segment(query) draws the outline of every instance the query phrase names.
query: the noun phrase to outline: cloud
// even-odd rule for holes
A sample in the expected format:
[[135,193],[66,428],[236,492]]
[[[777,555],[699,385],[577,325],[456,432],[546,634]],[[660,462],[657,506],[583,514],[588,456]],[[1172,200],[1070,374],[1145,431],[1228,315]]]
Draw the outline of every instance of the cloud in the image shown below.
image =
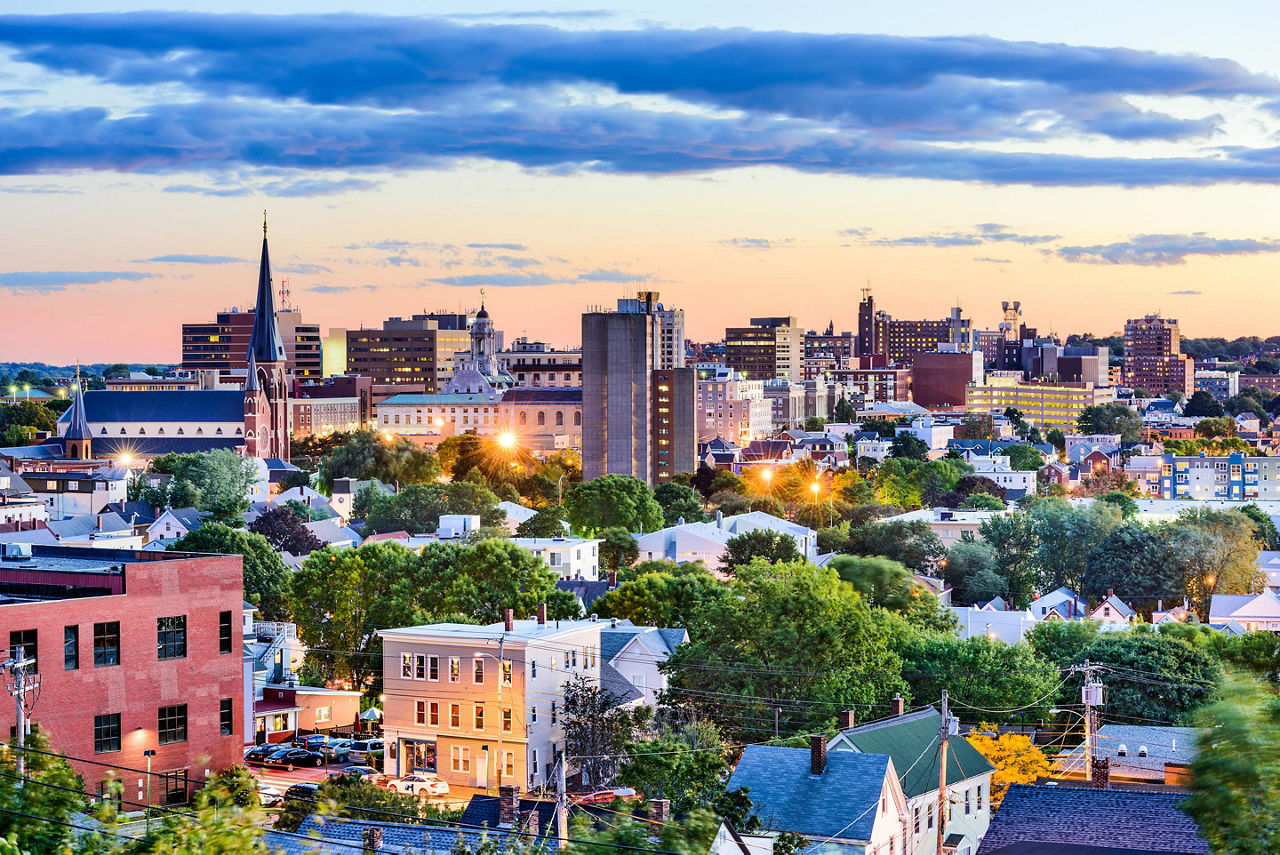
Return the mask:
[[[367,173],[448,168],[465,159],[492,160],[558,175],[578,171],[659,176],[769,165],[809,173],[1047,186],[1145,186],[1280,182],[1280,149],[1188,145],[1154,157],[1140,141],[1201,141],[1221,131],[1224,99],[1245,116],[1275,120],[1265,103],[1280,100],[1280,81],[1224,59],[1125,49],[1009,41],[984,36],[926,37],[643,27],[624,30],[350,14],[285,16],[167,12],[0,16],[0,43],[13,58],[56,75],[125,87],[139,100],[137,108],[118,115],[100,107],[32,110],[0,107],[0,175],[104,170],[153,174],[261,170],[275,175],[225,182],[171,184],[166,191],[214,195],[313,196],[372,190],[381,185]],[[1084,156],[1098,138],[1114,141],[1113,156]],[[990,141],[1027,141],[1028,151],[993,150]],[[562,13],[518,12],[498,17],[555,20]],[[1150,108],[1177,98],[1177,116]],[[595,9],[562,16],[590,19]]]
[[39,185],[16,185],[0,186],[0,192],[18,194],[47,195],[75,195],[82,194],[82,190],[49,184]]
[[1168,292],[1171,295],[1200,295],[1203,293],[1198,290],[1176,290]]
[[523,252],[528,250],[526,245],[515,243],[469,243],[465,245],[470,249],[491,250],[502,250],[518,252]]
[[1011,242],[1028,245],[1051,242],[1061,239],[1059,235],[1023,235],[1015,233],[1009,231],[1007,226],[994,223],[983,223],[976,226],[977,233],[986,241],[1001,242]]
[[228,256],[191,254],[168,254],[145,259],[136,259],[133,263],[164,263],[210,265],[219,265],[235,263],[246,263],[252,259]]
[[1007,264],[1012,263],[1012,259],[989,257],[976,257],[972,260],[976,262],[1000,264]]
[[357,291],[372,291],[377,290],[376,286],[372,285],[353,286],[347,285],[316,285],[306,289],[309,293],[324,294],[328,294],[347,293]]
[[1189,235],[1138,235],[1126,241],[1103,245],[1059,247],[1055,252],[1057,256],[1069,262],[1097,264],[1117,264],[1147,266],[1163,266],[1184,264],[1188,256],[1214,256],[1249,255],[1280,252],[1280,241],[1263,239],[1229,239],[1213,238],[1201,232]]
[[579,274],[575,279],[580,282],[625,283],[634,283],[652,280],[652,274],[636,274],[608,269],[597,269],[586,273]]
[[449,253],[457,253],[458,249],[456,245],[448,243],[418,242],[395,239],[385,239],[369,242],[347,244],[344,248],[348,250],[367,250],[390,251],[396,252],[411,249],[423,249]]
[[871,240],[866,242],[873,246],[903,246],[944,248],[970,246],[976,246],[985,243],[984,239],[978,236],[954,233],[945,235],[934,235],[912,236]]
[[616,13],[610,10],[570,10],[548,11],[526,10],[524,11],[513,11],[466,13],[448,13],[442,16],[452,19],[463,20],[511,20],[534,19],[567,20],[586,20],[608,18],[614,17]]
[[383,259],[384,264],[397,267],[406,266],[418,267],[421,266],[420,260],[415,257],[405,254],[400,255],[388,256]]
[[749,237],[737,237],[720,241],[721,244],[741,249],[758,250],[765,250],[777,248],[787,245],[793,242],[792,238],[778,239],[755,238]]
[[281,265],[275,265],[274,270],[278,273],[289,273],[301,275],[313,275],[332,272],[329,267],[311,263],[305,263],[297,262],[295,263],[288,263]]
[[926,235],[873,239],[865,236],[871,230],[849,230],[840,234],[860,235],[866,237],[864,241],[865,245],[891,247],[898,246],[944,248],[975,246],[991,243],[1002,243],[1009,242],[1026,245],[1030,245],[1055,241],[1061,237],[1056,235],[1023,235],[1011,231],[1005,225],[993,223],[984,223],[973,226],[973,231],[964,232],[937,233]]
[[852,228],[843,230],[837,232],[838,235],[848,237],[867,237],[872,233],[873,229],[869,228]]
[[0,273],[0,288],[18,292],[49,292],[65,290],[72,287],[93,285],[121,281],[138,281],[146,279],[155,278],[156,274],[132,271],[31,271]]
[[431,281],[444,285],[459,287],[474,287],[485,286],[504,287],[537,286],[562,283],[566,281],[563,277],[559,278],[536,273],[496,273],[492,274],[472,274],[440,278]]

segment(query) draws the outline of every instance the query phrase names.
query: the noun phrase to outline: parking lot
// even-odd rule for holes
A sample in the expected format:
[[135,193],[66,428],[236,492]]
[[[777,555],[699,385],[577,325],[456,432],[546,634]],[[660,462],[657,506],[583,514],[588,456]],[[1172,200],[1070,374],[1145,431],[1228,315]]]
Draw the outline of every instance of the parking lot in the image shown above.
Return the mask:
[[[302,767],[289,771],[284,769],[252,765],[248,767],[259,780],[276,788],[283,794],[289,787],[299,783],[323,781],[329,773],[342,770],[354,765],[364,765],[360,763],[342,762],[330,762],[319,767]],[[452,786],[449,794],[431,798],[431,803],[444,807],[456,807],[465,806],[473,794],[482,794],[485,790],[461,786]]]

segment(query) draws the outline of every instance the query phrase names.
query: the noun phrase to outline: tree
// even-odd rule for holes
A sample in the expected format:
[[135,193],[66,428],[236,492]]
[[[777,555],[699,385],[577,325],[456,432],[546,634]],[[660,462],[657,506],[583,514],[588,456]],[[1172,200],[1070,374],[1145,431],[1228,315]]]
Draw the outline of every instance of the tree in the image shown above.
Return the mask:
[[568,529],[564,526],[565,516],[563,506],[556,504],[549,504],[537,510],[534,516],[519,524],[515,531],[515,536],[523,538],[541,538],[560,537],[565,535]]
[[852,405],[846,398],[842,397],[836,404],[833,410],[833,417],[835,422],[846,424],[853,423],[856,418],[856,411]]
[[1183,415],[1187,417],[1214,418],[1223,416],[1225,411],[1222,405],[1208,391],[1195,391],[1183,406]]
[[1122,718],[1176,722],[1187,722],[1196,708],[1213,699],[1223,676],[1222,665],[1207,652],[1197,649],[1177,638],[1150,632],[1103,633],[1083,654],[1084,658],[1105,668],[1100,679],[1107,685],[1107,714]]
[[1137,492],[1137,486],[1120,468],[1107,471],[1093,472],[1083,478],[1080,485],[1076,490],[1075,494],[1082,497],[1099,497],[1115,492],[1121,492],[1127,494],[1133,494]]
[[[86,799],[79,793],[84,786],[81,779],[64,759],[49,753],[52,749],[47,738],[38,731],[26,737],[25,772],[28,781],[23,783],[14,772],[14,751],[5,745],[3,766],[7,771],[0,778],[0,839],[9,838],[21,851],[31,853],[59,853],[71,839],[72,830],[69,826],[74,814],[84,809]],[[20,814],[44,818],[49,822],[29,821]]]
[[267,511],[249,524],[248,529],[250,533],[261,535],[277,550],[299,556],[308,554],[324,545],[305,525],[292,508],[285,506],[278,506]]
[[638,626],[683,627],[696,638],[706,616],[729,595],[729,586],[704,572],[675,575],[669,572],[647,572],[630,581],[625,582],[595,601],[592,608],[602,616],[629,620]]
[[1045,435],[1046,441],[1052,444],[1060,453],[1065,451],[1066,440],[1064,432],[1059,429],[1055,428],[1049,430]]
[[1099,624],[1095,621],[1081,620],[1059,621],[1044,621],[1038,620],[1025,639],[1039,657],[1062,669],[1083,661],[1085,651],[1095,643],[1099,635]]
[[995,571],[997,561],[995,549],[988,543],[980,540],[962,540],[952,546],[948,552],[944,568],[944,578],[953,588],[953,600],[957,603],[970,604],[986,602],[994,598],[1008,596],[1009,589],[1007,580]]
[[1256,565],[1257,544],[1254,525],[1250,518],[1236,511],[1218,511],[1206,508],[1197,508],[1182,512],[1174,523],[1168,524],[1161,530],[1168,547],[1168,557],[1181,574],[1186,593],[1207,612],[1209,594],[1248,594],[1264,581]]
[[631,532],[655,531],[663,526],[663,514],[661,506],[654,500],[653,493],[645,482],[637,478],[616,474],[610,474],[576,485],[566,493],[564,504],[567,518],[575,531],[585,536],[592,536],[609,527],[620,526]]
[[972,475],[967,475],[960,478],[955,485],[955,492],[965,497],[969,497],[975,494],[985,493],[1003,501],[1007,495],[1007,490],[989,478]]
[[917,587],[912,572],[899,562],[887,558],[840,555],[832,558],[830,565],[838,575],[871,603],[893,611],[904,611],[909,607]]
[[266,620],[283,620],[290,614],[286,598],[289,574],[282,561],[270,543],[261,535],[233,528],[214,522],[208,522],[167,547],[174,551],[243,556],[244,597],[256,605]]
[[727,750],[718,728],[711,722],[696,721],[665,727],[653,738],[632,740],[624,746],[619,783],[643,793],[650,799],[670,799],[673,814],[685,814],[700,806],[711,804],[720,796],[727,767]]
[[1120,403],[1109,403],[1087,407],[1076,420],[1081,432],[1087,434],[1119,434],[1124,443],[1138,442],[1141,438],[1143,425],[1140,417],[1134,411]]
[[289,499],[281,506],[294,514],[297,519],[303,523],[331,518],[331,513],[328,508],[321,505],[311,506],[298,499]]
[[1233,418],[1225,417],[1205,418],[1195,424],[1194,431],[1197,436],[1208,439],[1234,436],[1236,432],[1236,424]]
[[305,488],[311,486],[311,476],[308,472],[301,470],[292,470],[285,473],[281,478],[279,482],[279,488],[282,492],[297,488]]
[[1098,501],[1114,504],[1120,511],[1123,519],[1130,519],[1137,515],[1139,508],[1137,503],[1132,496],[1125,492],[1117,491],[1113,491],[1099,497]]
[[6,448],[18,447],[30,445],[33,441],[35,436],[34,429],[27,426],[14,424],[4,428],[0,441]]
[[946,555],[940,539],[923,520],[907,521],[868,522],[851,528],[845,551],[857,555],[878,555],[900,562],[913,571],[930,571]]
[[377,479],[389,484],[421,484],[434,482],[441,473],[441,467],[434,453],[418,446],[401,436],[388,438],[370,431],[358,431],[349,435],[345,444],[336,448],[321,464],[319,478],[321,484],[331,488],[334,478],[353,478],[359,480]]
[[1014,606],[1018,608],[1025,608],[1030,602],[1038,581],[1037,574],[1036,554],[1039,543],[1034,522],[1027,514],[1005,514],[991,517],[980,525],[981,536],[996,551],[996,562],[993,568],[996,573],[1006,580]]
[[[391,590],[394,601],[421,609],[423,603],[431,604],[436,616],[463,615],[469,622],[490,623],[502,620],[505,608],[512,608],[516,615],[532,615],[540,603],[545,603],[552,618],[576,618],[580,609],[573,595],[556,589],[557,575],[536,556],[508,540],[491,539],[460,547],[448,544],[433,544],[424,548],[407,574],[392,583]],[[390,624],[403,625],[421,620]]]
[[1085,572],[1087,556],[1120,522],[1121,516],[1119,509],[1114,504],[1097,502],[1086,507],[1076,508],[1063,499],[1045,499],[1034,502],[1029,512],[1036,536],[1035,564],[1037,571],[1036,588],[1042,591],[1051,591],[1063,586],[1078,590]]
[[1275,818],[1280,815],[1280,704],[1274,692],[1253,680],[1236,675],[1225,684],[1222,699],[1202,710],[1195,718],[1200,729],[1197,755],[1192,764],[1191,794],[1183,808],[1194,819],[1214,852],[1242,855],[1269,855],[1280,850],[1280,827]]
[[1256,503],[1251,503],[1238,509],[1240,513],[1249,518],[1253,522],[1255,539],[1262,550],[1274,550],[1280,541],[1280,533],[1269,515],[1264,512]]
[[942,634],[916,634],[907,637],[897,649],[903,660],[903,675],[915,698],[937,698],[944,688],[962,705],[991,709],[1022,708],[1032,713],[1045,712],[1053,705],[1052,691],[1060,679],[1056,669],[1036,656],[1027,644],[1008,644],[982,636],[964,639]]
[[632,564],[638,556],[638,545],[628,530],[619,526],[612,526],[603,530],[599,535],[603,542],[600,545],[600,555],[608,569],[615,570]]
[[1135,522],[1129,522],[1115,528],[1086,554],[1084,573],[1078,591],[1087,598],[1101,601],[1110,589],[1119,592],[1143,612],[1153,610],[1161,600],[1171,602],[1181,597],[1183,589],[1183,577],[1177,565],[1168,560],[1165,542],[1158,532]]
[[659,485],[654,491],[654,499],[662,508],[665,526],[673,526],[681,519],[688,523],[705,522],[707,517],[703,508],[702,499],[694,489],[688,486],[669,482]]
[[0,405],[0,428],[6,429],[15,425],[28,427],[38,431],[47,431],[52,432],[56,430],[57,417],[53,411],[42,402],[21,400],[16,403]]
[[805,428],[806,432],[822,432],[827,422],[825,418],[815,416],[811,416],[806,419]]
[[863,431],[876,433],[883,438],[893,438],[897,432],[898,421],[883,419],[867,419],[862,422],[861,426]]
[[1011,468],[1020,471],[1037,471],[1044,466],[1044,461],[1039,450],[1030,445],[1016,444],[1005,447],[1003,453],[1009,458]]
[[904,432],[896,434],[890,445],[889,456],[895,458],[904,459],[927,460],[930,449],[928,444],[911,434]]
[[786,562],[801,560],[801,556],[792,537],[784,533],[767,529],[756,529],[734,536],[727,541],[721,559],[721,569],[727,573],[733,573],[737,567],[752,563],[757,558],[769,563]]
[[408,484],[392,496],[374,495],[365,515],[365,528],[372,533],[384,533],[403,530],[412,534],[436,532],[440,516],[448,512],[448,486],[436,483],[428,484]]
[[638,731],[651,718],[651,708],[647,706],[629,707],[620,705],[622,699],[605,689],[591,683],[581,674],[576,674],[562,685],[563,699],[562,723],[567,755],[575,758],[585,783],[594,789],[609,785],[617,775],[619,761],[624,745],[634,739]]
[[1033,784],[1040,776],[1049,776],[1052,766],[1044,752],[1036,746],[1028,736],[1017,733],[1005,733],[991,736],[998,728],[995,724],[984,722],[968,732],[967,740],[995,769],[991,777],[990,803],[993,810],[997,809],[1009,787],[1014,784]]
[[[167,500],[171,507],[193,506],[212,514],[217,521],[238,527],[242,513],[248,509],[248,497],[257,479],[257,469],[251,460],[241,457],[229,449],[218,449],[207,453],[167,454],[153,459],[149,467],[151,472],[172,475],[174,480],[168,487]],[[191,505],[183,504],[181,500],[192,501]]]
[[990,510],[997,511],[1004,510],[1006,506],[1005,502],[1001,499],[988,493],[982,492],[977,492],[967,497],[960,503],[959,508],[969,510]]

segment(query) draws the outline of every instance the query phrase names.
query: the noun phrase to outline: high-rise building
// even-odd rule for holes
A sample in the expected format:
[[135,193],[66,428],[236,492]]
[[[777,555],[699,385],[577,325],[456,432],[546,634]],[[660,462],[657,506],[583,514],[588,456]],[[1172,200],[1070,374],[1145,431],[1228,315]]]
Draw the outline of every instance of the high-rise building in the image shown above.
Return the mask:
[[[241,312],[234,310],[217,313],[212,323],[188,323],[182,325],[182,368],[188,370],[215,369],[224,380],[233,375],[239,379],[247,370],[247,349],[256,321],[254,310]],[[276,323],[285,351],[287,375],[301,378],[318,378],[323,376],[322,340],[319,325],[303,323],[302,311],[292,308],[276,311]]]
[[860,356],[884,356],[892,364],[910,365],[917,353],[936,351],[940,345],[953,345],[957,350],[972,351],[978,344],[970,321],[963,317],[960,307],[954,307],[947,318],[939,320],[898,320],[881,310],[875,310],[872,296],[864,289],[864,297],[859,306],[859,324],[858,339]]
[[750,327],[727,328],[725,335],[725,365],[752,379],[787,379],[798,382],[803,378],[804,354],[804,335],[794,316],[750,318]]
[[[694,381],[691,369],[683,368],[683,342],[677,355],[673,352],[664,358],[680,364],[664,367],[661,342],[664,325],[670,323],[673,337],[677,316],[681,325],[684,314],[663,308],[656,292],[643,292],[635,299],[619,299],[617,311],[591,311],[582,315],[583,473],[587,480],[606,474],[627,474],[652,483],[679,471],[692,471],[694,454]],[[671,396],[655,402],[655,389]],[[656,446],[655,439],[671,441],[671,446]],[[670,431],[670,435],[656,433],[660,430]]]
[[698,442],[703,443],[719,437],[744,447],[753,440],[768,438],[772,430],[772,402],[764,396],[765,381],[761,379],[746,379],[732,369],[723,368],[698,378],[697,397]]
[[812,331],[806,333],[803,340],[804,362],[804,379],[814,379],[832,370],[847,367],[850,358],[856,355],[857,346],[855,334],[847,330],[836,335],[833,321],[822,334]]
[[924,407],[963,407],[966,402],[966,392],[969,384],[980,384],[984,376],[981,351],[967,352],[951,350],[949,351],[923,352],[916,355],[912,370],[912,401]]
[[469,353],[471,342],[466,315],[439,315],[419,314],[407,319],[393,317],[384,322],[381,329],[349,329],[346,333],[347,362],[346,373],[370,377],[374,384],[421,384],[427,394],[440,392],[451,377],[456,357]]
[[1161,396],[1171,390],[1178,390],[1188,397],[1194,392],[1194,359],[1181,353],[1179,325],[1177,319],[1167,319],[1155,314],[1128,320],[1125,325],[1124,346],[1124,381],[1131,387]]

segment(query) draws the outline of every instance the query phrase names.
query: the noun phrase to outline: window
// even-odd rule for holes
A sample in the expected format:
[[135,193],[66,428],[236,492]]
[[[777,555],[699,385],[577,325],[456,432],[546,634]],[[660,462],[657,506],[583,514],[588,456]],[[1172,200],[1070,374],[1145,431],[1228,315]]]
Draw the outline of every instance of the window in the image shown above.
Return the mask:
[[421,680],[426,680],[427,665],[426,656],[423,654],[417,654],[415,657],[415,664],[414,679]]
[[918,805],[913,808],[913,833],[917,835],[921,833],[921,811],[919,805]]
[[188,779],[186,769],[159,774],[160,791],[163,795],[163,804],[168,805],[181,805],[187,801]]
[[483,704],[474,704],[474,717],[473,726],[476,731],[484,731],[485,721],[485,708]]
[[514,752],[508,751],[505,752],[504,775],[509,779],[514,777]]
[[450,727],[455,729],[460,728],[460,704],[450,704]]
[[439,681],[439,657],[434,655],[428,657],[428,680],[433,681]]
[[457,657],[450,657],[449,662],[449,682],[454,683],[460,682],[460,659]]
[[971,815],[971,789],[966,788],[964,792],[964,811],[966,816]]
[[120,664],[120,649],[119,622],[94,623],[94,667],[116,666]]
[[513,729],[513,717],[511,708],[502,708],[502,730],[506,733],[511,733]]
[[426,702],[420,700],[415,702],[415,723],[419,725],[425,725],[427,720],[426,713]]
[[932,802],[927,804],[927,829],[934,829],[934,806]]
[[980,812],[983,808],[983,793],[982,786],[980,783],[976,788],[976,809]]
[[430,702],[428,706],[428,725],[432,727],[439,727],[439,702]]
[[537,709],[536,705],[530,707],[530,723],[537,723]]
[[530,660],[530,675],[531,679],[537,677],[537,664],[536,660]]
[[646,675],[642,674],[632,674],[630,678],[630,683],[636,688],[643,691],[646,687]]
[[219,654],[227,654],[232,652],[233,631],[232,628],[232,611],[221,611],[219,617]]
[[180,705],[165,706],[159,708],[158,719],[159,743],[161,745],[187,741],[187,707],[184,703]]
[[402,653],[402,678],[407,679],[411,679],[413,670],[412,661],[412,655],[408,653]]
[[502,660],[502,671],[501,682],[503,686],[512,686],[512,662],[509,660]]
[[[231,735],[234,730],[234,720],[233,699],[229,698],[220,699],[220,729],[221,735],[226,736]],[[318,709],[316,719],[320,720],[320,712]],[[322,708],[327,712],[329,708]]]
[[531,777],[536,774],[536,771],[538,767],[538,760],[537,749],[531,749],[530,757],[531,769]]
[[64,670],[79,670],[79,626],[65,626],[64,631]]
[[570,664],[570,652],[566,649],[563,654],[564,658],[564,668],[569,668]]
[[99,715],[94,717],[94,749],[95,753],[119,752],[121,744],[121,728],[120,713]]
[[475,658],[473,661],[473,684],[483,684],[484,680],[484,660],[481,658]]
[[451,750],[452,765],[453,771],[462,772],[470,772],[470,747],[464,746],[453,746]]
[[577,650],[575,649],[571,651],[572,667],[577,667]]
[[[28,629],[26,630],[11,630],[9,634],[10,644],[10,657],[17,659],[18,648],[22,646],[24,658],[31,660],[37,660],[37,629]],[[38,662],[30,667],[32,671],[38,671]]]
[[181,616],[163,617],[157,619],[157,648],[158,658],[162,660],[180,658],[185,658],[187,645],[186,632],[186,615]]
[[558,719],[557,712],[556,702],[554,700],[551,705],[551,724],[555,725]]

